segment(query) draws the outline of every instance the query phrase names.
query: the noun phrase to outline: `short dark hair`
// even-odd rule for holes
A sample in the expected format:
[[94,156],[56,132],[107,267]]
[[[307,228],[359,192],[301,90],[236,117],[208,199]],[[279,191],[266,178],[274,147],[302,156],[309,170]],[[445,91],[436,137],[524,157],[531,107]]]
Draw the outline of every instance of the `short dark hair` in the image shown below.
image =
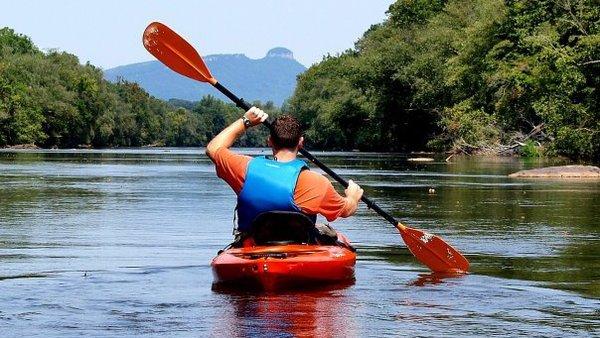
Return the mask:
[[296,118],[290,115],[281,115],[272,122],[272,127],[270,134],[273,147],[277,149],[292,149],[297,146],[302,136],[302,131],[300,123]]

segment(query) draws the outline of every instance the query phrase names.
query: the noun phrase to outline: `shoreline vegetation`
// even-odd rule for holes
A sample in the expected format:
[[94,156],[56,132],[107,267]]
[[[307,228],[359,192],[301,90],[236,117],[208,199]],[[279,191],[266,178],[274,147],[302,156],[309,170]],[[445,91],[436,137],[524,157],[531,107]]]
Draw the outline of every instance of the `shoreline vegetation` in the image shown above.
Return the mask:
[[[242,113],[232,104],[226,103],[211,96],[206,96],[195,102],[175,99],[164,101],[154,98],[137,84],[124,81],[112,83],[104,79],[102,70],[88,63],[81,65],[75,55],[54,50],[42,53],[29,38],[3,27],[0,31],[0,147],[30,148],[34,146],[46,149],[57,148],[99,148],[157,146],[197,146],[204,145],[227,125],[240,117]],[[255,128],[243,136],[237,146],[261,146],[266,138],[266,130]],[[281,110],[271,102],[252,102],[275,117]]]
[[383,23],[374,25],[356,42],[355,47],[335,56],[328,56],[299,76],[297,88],[288,105],[308,127],[308,138],[321,147],[400,150],[429,149],[460,154],[517,155],[532,157],[562,155],[578,160],[600,161],[600,109],[599,105],[600,71],[600,8],[592,0],[544,0],[536,1],[514,0],[399,0],[390,6],[387,19]]
[[[369,28],[351,49],[337,55],[329,55],[299,76],[296,89],[291,98],[278,108],[271,102],[253,102],[274,117],[288,111],[298,117],[306,129],[307,148],[316,149],[403,152],[429,151],[448,154],[448,159],[457,154],[537,157],[542,156],[564,156],[577,161],[600,162],[600,75],[600,9],[590,0],[543,0],[534,2],[521,0],[399,0],[390,6],[386,20]],[[196,102],[175,99],[164,101],[154,98],[137,84],[124,81],[113,83],[104,80],[102,70],[88,63],[81,65],[75,55],[54,50],[41,52],[29,38],[4,27],[0,32],[0,147],[26,148],[90,148],[203,146],[217,133],[242,114],[234,105],[207,95]],[[254,128],[235,145],[243,147],[264,146],[266,128]]]

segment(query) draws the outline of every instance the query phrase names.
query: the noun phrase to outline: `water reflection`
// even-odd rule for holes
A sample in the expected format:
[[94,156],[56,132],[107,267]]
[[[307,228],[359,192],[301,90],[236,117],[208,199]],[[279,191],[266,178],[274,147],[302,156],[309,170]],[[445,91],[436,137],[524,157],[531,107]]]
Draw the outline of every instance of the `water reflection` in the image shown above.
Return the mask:
[[226,289],[218,289],[214,290],[223,297],[224,305],[220,310],[224,314],[223,321],[224,325],[216,328],[215,336],[244,337],[253,337],[257,336],[270,337],[292,336],[297,337],[327,337],[334,336],[349,337],[358,336],[356,329],[356,323],[351,315],[352,301],[344,290],[352,285],[350,282],[346,284],[314,290],[297,291],[286,293],[251,293]]
[[468,274],[462,273],[446,273],[432,272],[430,273],[419,274],[418,278],[408,283],[408,285],[413,286],[422,286],[442,284],[447,280],[452,279],[457,279],[465,277]]

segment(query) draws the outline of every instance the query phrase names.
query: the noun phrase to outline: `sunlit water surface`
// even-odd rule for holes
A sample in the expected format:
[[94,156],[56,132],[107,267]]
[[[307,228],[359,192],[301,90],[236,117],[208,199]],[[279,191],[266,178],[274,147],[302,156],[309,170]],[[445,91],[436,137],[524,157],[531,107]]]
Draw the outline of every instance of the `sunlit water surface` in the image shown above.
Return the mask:
[[[235,195],[214,173],[214,168],[201,149],[136,149],[93,151],[42,151],[0,152],[0,326],[1,336],[196,336],[460,336],[478,335],[591,336],[600,334],[600,181],[549,181],[508,179],[508,172],[561,162],[506,158],[455,158],[447,164],[442,157],[427,163],[409,162],[403,154],[314,153],[343,176],[357,180],[375,201],[411,226],[435,232],[466,254],[472,264],[472,274],[458,278],[440,279],[432,275],[409,254],[396,230],[363,205],[357,216],[333,224],[351,238],[358,249],[355,284],[346,287],[279,294],[213,291],[210,259],[230,241]],[[243,150],[250,154],[265,153],[260,150]]]

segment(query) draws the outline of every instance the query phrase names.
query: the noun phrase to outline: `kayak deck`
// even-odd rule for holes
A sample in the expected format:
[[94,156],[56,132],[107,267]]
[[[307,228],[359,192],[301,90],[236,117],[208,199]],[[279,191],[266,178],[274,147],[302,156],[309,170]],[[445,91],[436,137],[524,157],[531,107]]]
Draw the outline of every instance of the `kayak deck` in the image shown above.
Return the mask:
[[330,245],[315,245],[293,244],[291,245],[257,246],[227,249],[214,258],[211,264],[214,277],[215,284],[236,285],[245,288],[260,289],[270,291],[294,288],[301,288],[342,282],[354,279],[355,252],[344,246]]

